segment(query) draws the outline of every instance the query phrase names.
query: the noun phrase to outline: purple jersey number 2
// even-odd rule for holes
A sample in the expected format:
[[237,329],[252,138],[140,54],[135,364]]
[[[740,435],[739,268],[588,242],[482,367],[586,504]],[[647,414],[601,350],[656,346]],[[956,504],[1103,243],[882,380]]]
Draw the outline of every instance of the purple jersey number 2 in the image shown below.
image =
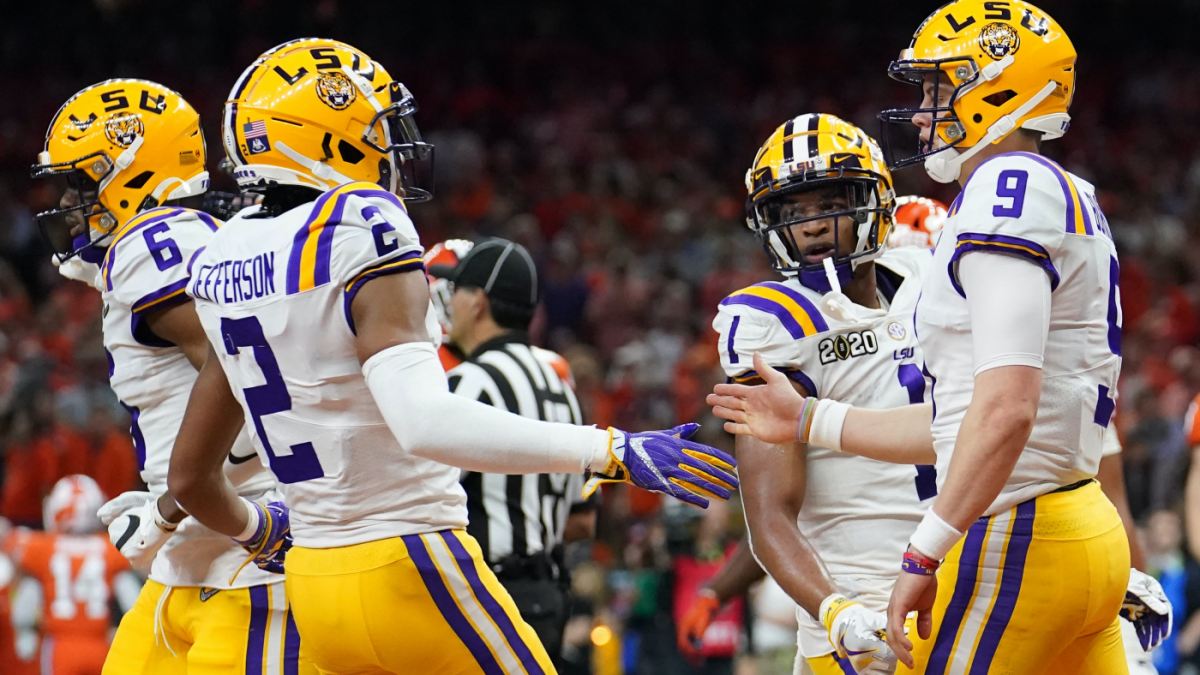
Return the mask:
[[265,431],[262,417],[292,409],[292,402],[275,355],[266,340],[262,326],[255,316],[238,319],[221,318],[221,330],[227,354],[238,355],[241,348],[253,348],[254,358],[265,379],[265,384],[243,389],[243,395],[251,415],[259,438],[269,458],[270,467],[281,483],[290,484],[323,477],[323,470],[311,441],[289,446],[290,454],[282,455],[275,452]]

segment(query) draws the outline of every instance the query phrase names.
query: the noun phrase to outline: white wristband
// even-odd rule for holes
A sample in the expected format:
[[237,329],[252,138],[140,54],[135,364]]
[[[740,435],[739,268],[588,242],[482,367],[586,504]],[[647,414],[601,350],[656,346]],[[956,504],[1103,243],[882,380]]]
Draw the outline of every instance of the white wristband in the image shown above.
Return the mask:
[[941,518],[930,508],[910,538],[910,546],[929,558],[938,561],[943,560],[952,547],[962,538],[963,534]]
[[165,532],[174,532],[178,527],[179,523],[171,523],[164,518],[161,512],[158,499],[155,499],[153,512],[154,522],[157,527]]
[[232,538],[238,541],[248,541],[256,534],[260,524],[260,520],[261,516],[259,511],[252,502],[241,497],[241,501],[247,511],[248,517],[248,522],[246,528],[238,535]]
[[846,417],[852,406],[829,399],[820,399],[814,412],[809,432],[808,442],[815,445],[839,451],[841,450],[841,436]]

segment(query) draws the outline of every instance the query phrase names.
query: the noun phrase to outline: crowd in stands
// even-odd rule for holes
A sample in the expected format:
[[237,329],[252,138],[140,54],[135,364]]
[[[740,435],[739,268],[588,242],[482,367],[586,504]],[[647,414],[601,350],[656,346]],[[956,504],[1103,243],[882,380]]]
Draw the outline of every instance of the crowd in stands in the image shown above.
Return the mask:
[[[503,236],[523,243],[540,262],[544,303],[533,329],[536,341],[565,355],[572,368],[587,422],[633,429],[664,428],[692,419],[703,422],[700,440],[729,450],[733,445],[704,405],[703,395],[722,379],[711,321],[725,294],[775,276],[743,218],[743,175],[759,144],[784,120],[805,112],[831,112],[877,133],[876,111],[911,101],[917,92],[889,80],[884,70],[926,11],[870,1],[817,8],[806,2],[737,11],[730,5],[621,2],[563,8],[535,3],[468,3],[454,12],[335,0],[192,3],[180,8],[137,0],[98,0],[90,7],[54,0],[27,8],[71,36],[48,53],[12,22],[0,26],[0,56],[23,65],[7,77],[23,95],[0,99],[0,448],[3,471],[0,516],[33,527],[41,521],[41,498],[60,475],[91,474],[111,497],[138,482],[127,416],[106,387],[107,365],[100,339],[101,301],[96,291],[58,278],[31,216],[57,199],[53,186],[28,179],[48,119],[71,92],[113,76],[154,79],[183,93],[204,118],[214,188],[232,190],[232,181],[218,173],[220,105],[238,73],[266,48],[293,36],[316,34],[344,39],[371,54],[417,95],[420,127],[437,149],[437,196],[410,210],[426,245],[451,237]],[[1200,603],[1200,569],[1184,545],[1183,487],[1192,457],[1183,420],[1200,384],[1200,75],[1185,28],[1200,10],[1179,5],[1165,24],[1127,2],[1103,1],[1048,8],[1073,34],[1081,56],[1071,132],[1043,149],[1066,168],[1094,183],[1121,255],[1124,361],[1117,415],[1130,498],[1155,574],[1182,574],[1186,608],[1176,607],[1179,661],[1159,669],[1187,668],[1200,640],[1200,626],[1185,620]],[[673,595],[679,558],[716,561],[743,530],[737,503],[702,514],[636,490],[617,489],[606,494],[597,542],[574,553],[579,616],[567,638],[581,672],[675,672],[694,667],[673,652]],[[897,175],[898,191],[951,200],[957,187],[932,184],[918,167]],[[728,672],[728,662],[714,658],[711,672]]]

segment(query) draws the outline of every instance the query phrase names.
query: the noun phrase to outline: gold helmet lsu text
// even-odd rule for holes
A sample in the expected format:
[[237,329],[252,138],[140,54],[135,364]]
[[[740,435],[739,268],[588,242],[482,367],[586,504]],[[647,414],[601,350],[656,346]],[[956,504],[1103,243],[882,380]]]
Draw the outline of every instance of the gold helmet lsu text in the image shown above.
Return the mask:
[[197,112],[177,93],[151,81],[114,78],[81,90],[63,104],[48,126],[44,147],[31,171],[34,178],[57,177],[66,181],[61,195],[70,192],[78,196],[78,204],[65,203],[37,215],[37,222],[61,261],[90,252],[100,256],[99,249],[115,229],[138,213],[170,200],[204,194],[208,186],[205,143]]
[[243,190],[260,190],[275,185],[293,185],[324,191],[351,181],[369,181],[414,202],[432,197],[433,147],[423,141],[413,118],[418,104],[406,87],[364,53],[344,43],[325,39],[307,38],[284,43],[263,54],[237,79],[225,107],[222,133],[225,149],[233,164],[234,176]]
[[[839,285],[849,283],[856,265],[882,255],[891,226],[894,195],[891,177],[878,144],[858,127],[830,114],[805,114],[789,120],[774,131],[758,152],[745,180],[748,193],[746,208],[747,225],[758,237],[776,269],[788,275],[796,275],[801,284],[820,292],[828,292],[835,287],[830,277],[835,274]],[[846,208],[800,217],[788,217],[783,206],[788,195],[836,186],[845,187]],[[820,220],[831,221],[834,233],[833,248],[827,260],[811,263],[807,261],[793,233],[793,227]],[[849,219],[855,239],[853,251],[843,256],[839,231],[843,219]]]
[[[1023,0],[957,0],[938,9],[917,28],[910,45],[889,67],[890,77],[920,87],[933,87],[933,104],[922,107],[890,109],[878,115],[884,123],[884,149],[892,170],[922,162],[933,179],[945,183],[957,180],[962,162],[986,146],[1000,141],[1019,127],[1039,133],[1043,141],[1063,136],[1069,125],[1068,109],[1075,93],[1075,49],[1063,29],[1044,12]],[[932,128],[929,141],[919,141],[914,155],[900,158],[891,132],[898,125],[909,130],[916,114],[930,115]],[[944,96],[949,89],[949,100],[939,104],[937,91]]]

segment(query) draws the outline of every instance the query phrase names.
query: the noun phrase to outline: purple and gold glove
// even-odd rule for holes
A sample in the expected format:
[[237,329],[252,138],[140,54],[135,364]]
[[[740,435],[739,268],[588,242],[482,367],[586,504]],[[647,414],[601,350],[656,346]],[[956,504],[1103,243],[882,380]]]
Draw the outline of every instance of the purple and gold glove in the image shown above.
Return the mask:
[[245,548],[251,555],[247,562],[253,561],[256,566],[268,572],[280,574],[284,573],[284,560],[287,552],[292,546],[292,537],[290,533],[290,517],[288,508],[281,502],[275,501],[264,506],[255,502],[248,502],[258,513],[258,525],[252,536],[244,540],[232,539]]
[[1172,629],[1172,607],[1170,602],[1158,581],[1151,576],[1132,568],[1125,598],[1119,615],[1133,624],[1143,651],[1149,652],[1157,647],[1170,636]]
[[584,485],[583,496],[588,498],[600,484],[614,482],[627,482],[644,489],[669,495],[700,508],[707,508],[710,499],[727,500],[739,483],[733,472],[737,462],[729,455],[712,447],[686,440],[699,429],[699,424],[689,423],[670,430],[632,433],[610,428],[609,463],[602,473],[592,473]]

